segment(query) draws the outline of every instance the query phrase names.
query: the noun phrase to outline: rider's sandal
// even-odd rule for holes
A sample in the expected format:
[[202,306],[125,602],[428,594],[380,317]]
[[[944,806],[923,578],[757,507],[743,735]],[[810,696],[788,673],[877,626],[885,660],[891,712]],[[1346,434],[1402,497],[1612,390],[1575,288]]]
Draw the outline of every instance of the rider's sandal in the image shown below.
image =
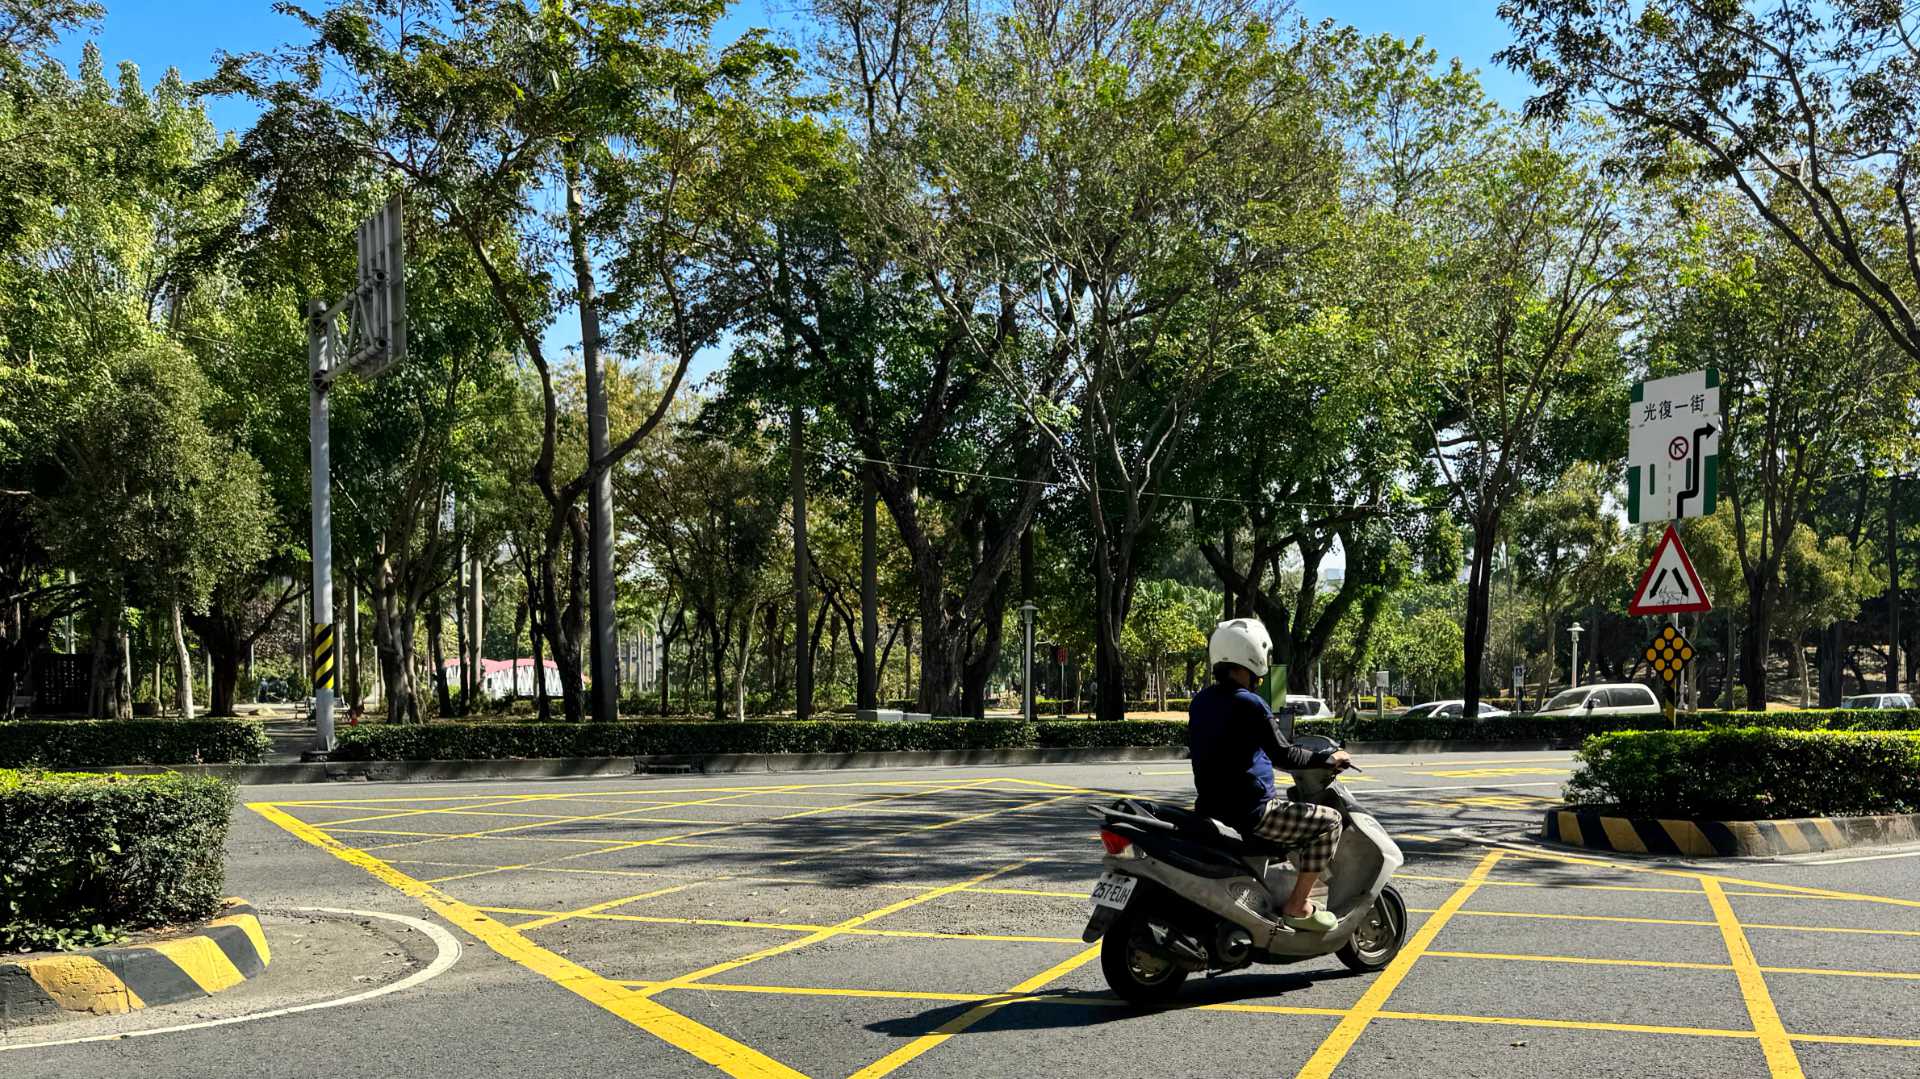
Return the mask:
[[1327,910],[1315,905],[1307,916],[1301,917],[1282,915],[1282,923],[1288,928],[1297,932],[1308,932],[1323,933],[1331,931],[1338,923],[1338,919]]

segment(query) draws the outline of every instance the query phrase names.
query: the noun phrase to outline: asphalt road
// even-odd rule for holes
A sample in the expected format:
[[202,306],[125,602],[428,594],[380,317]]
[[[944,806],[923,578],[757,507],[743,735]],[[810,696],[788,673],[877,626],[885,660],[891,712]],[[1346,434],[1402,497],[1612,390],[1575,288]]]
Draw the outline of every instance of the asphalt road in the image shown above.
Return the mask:
[[1409,861],[1399,881],[1416,921],[1407,953],[1383,974],[1352,976],[1333,959],[1189,981],[1176,1009],[1144,1014],[1116,1004],[1080,936],[1100,851],[1083,806],[1108,790],[1187,800],[1192,782],[1180,763],[492,783],[247,788],[231,839],[229,890],[268,910],[320,907],[406,914],[452,930],[464,953],[434,977],[423,936],[385,952],[387,973],[343,982],[317,964],[307,985],[245,986],[222,995],[218,1017],[360,994],[407,969],[418,983],[358,1003],[141,1037],[48,1046],[33,1043],[197,1021],[191,1013],[82,1021],[0,1035],[0,1072],[24,1076],[457,1076],[638,1075],[997,1076],[1423,1075],[1428,1076],[1912,1076],[1920,1073],[1920,851],[1870,851],[1769,862],[1685,862],[1586,855],[1516,841],[1557,798],[1569,755],[1516,753],[1375,757],[1350,785],[1401,840]]

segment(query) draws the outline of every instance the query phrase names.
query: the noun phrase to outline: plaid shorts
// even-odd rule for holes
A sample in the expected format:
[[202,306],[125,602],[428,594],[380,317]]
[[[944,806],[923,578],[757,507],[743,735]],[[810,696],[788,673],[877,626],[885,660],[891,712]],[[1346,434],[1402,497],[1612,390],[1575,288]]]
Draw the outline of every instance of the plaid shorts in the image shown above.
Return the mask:
[[1268,802],[1259,821],[1252,830],[1253,834],[1287,848],[1292,863],[1298,872],[1323,872],[1335,852],[1342,833],[1341,817],[1337,811],[1326,806],[1277,798]]

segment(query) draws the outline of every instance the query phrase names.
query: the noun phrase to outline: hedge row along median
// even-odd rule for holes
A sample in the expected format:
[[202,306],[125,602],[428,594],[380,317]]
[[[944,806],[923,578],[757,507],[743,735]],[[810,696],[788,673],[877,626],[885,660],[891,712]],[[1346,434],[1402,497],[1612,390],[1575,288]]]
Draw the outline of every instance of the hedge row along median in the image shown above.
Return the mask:
[[[1672,729],[1663,715],[1568,715],[1547,717],[1520,715],[1475,719],[1460,717],[1373,717],[1363,714],[1352,720],[1303,720],[1296,722],[1296,733],[1333,734],[1351,741],[1549,741],[1573,743],[1590,736],[1621,731]],[[1758,713],[1752,712],[1701,711],[1677,716],[1680,729],[1700,730],[1733,727],[1753,727],[1787,730],[1920,730],[1920,709],[1902,710],[1813,710]]]
[[1186,730],[1185,720],[1027,722],[991,719],[884,723],[855,721],[572,723],[439,723],[423,726],[361,726],[340,730],[333,760],[434,760],[772,753],[834,753],[1036,748],[1071,748],[1184,746]]
[[1568,802],[1616,807],[1621,816],[1725,821],[1920,813],[1920,731],[1801,731],[1749,727],[1691,731],[1648,731],[1605,734],[1589,739],[1578,753],[1579,766],[1566,788]]
[[30,767],[66,769],[135,764],[259,763],[271,745],[260,723],[249,719],[207,719],[59,720],[0,721],[0,767]]
[[221,904],[224,877],[224,844],[234,800],[233,786],[219,779],[181,775],[127,776],[0,770],[0,951],[81,947],[110,941],[126,930],[194,921],[212,915]]

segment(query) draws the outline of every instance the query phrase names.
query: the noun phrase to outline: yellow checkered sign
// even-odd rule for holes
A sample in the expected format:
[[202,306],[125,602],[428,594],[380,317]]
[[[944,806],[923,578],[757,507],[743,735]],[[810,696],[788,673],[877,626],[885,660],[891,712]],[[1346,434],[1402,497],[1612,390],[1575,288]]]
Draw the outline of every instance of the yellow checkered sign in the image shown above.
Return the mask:
[[1673,626],[1663,628],[1644,650],[1644,656],[1652,665],[1655,671],[1664,681],[1671,683],[1676,680],[1683,669],[1694,658],[1695,650],[1689,641]]

